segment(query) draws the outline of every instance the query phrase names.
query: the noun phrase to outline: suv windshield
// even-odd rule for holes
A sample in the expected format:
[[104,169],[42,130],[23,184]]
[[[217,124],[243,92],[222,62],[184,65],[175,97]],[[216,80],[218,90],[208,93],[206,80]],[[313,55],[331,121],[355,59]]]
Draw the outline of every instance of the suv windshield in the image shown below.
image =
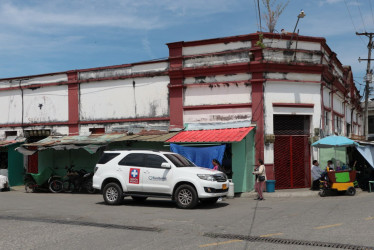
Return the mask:
[[196,165],[184,157],[178,154],[165,154],[166,157],[177,167],[196,167]]

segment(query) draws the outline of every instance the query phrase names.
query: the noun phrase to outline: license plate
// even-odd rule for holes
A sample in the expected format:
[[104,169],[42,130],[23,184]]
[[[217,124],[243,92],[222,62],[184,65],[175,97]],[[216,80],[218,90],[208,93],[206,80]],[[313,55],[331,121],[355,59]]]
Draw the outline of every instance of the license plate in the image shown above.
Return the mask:
[[227,189],[227,185],[226,184],[222,184],[222,189]]

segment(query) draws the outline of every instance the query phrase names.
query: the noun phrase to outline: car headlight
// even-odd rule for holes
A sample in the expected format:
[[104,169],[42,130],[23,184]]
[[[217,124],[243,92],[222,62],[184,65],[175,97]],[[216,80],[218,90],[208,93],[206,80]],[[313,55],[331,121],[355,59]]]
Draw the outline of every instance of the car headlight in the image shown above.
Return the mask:
[[197,176],[201,179],[209,181],[215,181],[215,179],[213,175],[207,174],[197,174]]

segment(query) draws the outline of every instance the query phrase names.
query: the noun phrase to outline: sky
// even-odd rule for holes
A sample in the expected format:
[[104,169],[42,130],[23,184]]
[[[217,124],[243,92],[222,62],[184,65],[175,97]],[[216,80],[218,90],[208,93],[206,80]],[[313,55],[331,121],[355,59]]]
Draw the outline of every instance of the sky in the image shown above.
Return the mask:
[[[189,41],[254,33],[260,30],[255,0],[104,0],[30,0],[26,1],[12,0],[0,0],[0,78],[16,77],[130,63],[169,57],[167,43],[181,41]],[[358,58],[368,58],[368,38],[364,36],[358,37],[355,32],[374,32],[374,0],[291,0],[280,17],[276,27],[277,33],[283,28],[288,31],[293,31],[301,8],[307,15],[297,23],[300,35],[325,37],[329,46],[337,55],[342,64],[351,66],[358,89],[363,93],[366,68],[366,61],[359,63]],[[277,3],[284,3],[288,0],[276,0]],[[262,3],[259,7],[264,10]]]

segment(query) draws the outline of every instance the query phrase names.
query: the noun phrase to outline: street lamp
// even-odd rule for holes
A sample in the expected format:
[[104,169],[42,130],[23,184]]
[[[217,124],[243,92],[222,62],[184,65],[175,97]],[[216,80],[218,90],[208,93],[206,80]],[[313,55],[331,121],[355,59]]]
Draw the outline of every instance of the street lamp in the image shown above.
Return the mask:
[[295,32],[300,18],[304,18],[306,15],[302,9],[301,11],[297,17],[298,17],[297,21],[292,34],[290,41],[288,41],[287,48],[290,49],[292,44],[293,37]]

